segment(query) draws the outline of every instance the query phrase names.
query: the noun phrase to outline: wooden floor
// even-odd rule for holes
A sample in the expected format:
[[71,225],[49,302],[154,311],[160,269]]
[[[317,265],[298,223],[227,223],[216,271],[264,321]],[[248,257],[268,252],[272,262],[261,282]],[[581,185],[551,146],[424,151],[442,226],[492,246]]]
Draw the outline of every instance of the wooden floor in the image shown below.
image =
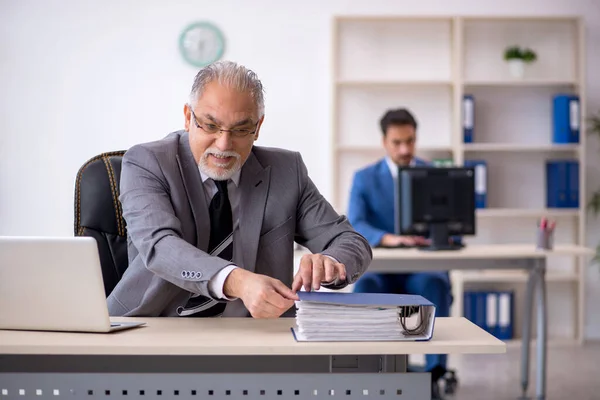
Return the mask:
[[[521,395],[520,386],[520,347],[510,346],[506,354],[498,355],[474,355],[452,356],[449,361],[450,367],[457,369],[459,384],[458,393],[447,399],[458,400],[480,400],[484,399],[511,400],[518,399]],[[600,343],[592,342],[581,346],[573,345],[557,345],[549,346],[547,385],[547,400],[600,400]],[[535,348],[532,348],[532,364],[528,394],[529,398],[535,398]],[[415,358],[414,362],[423,361]]]

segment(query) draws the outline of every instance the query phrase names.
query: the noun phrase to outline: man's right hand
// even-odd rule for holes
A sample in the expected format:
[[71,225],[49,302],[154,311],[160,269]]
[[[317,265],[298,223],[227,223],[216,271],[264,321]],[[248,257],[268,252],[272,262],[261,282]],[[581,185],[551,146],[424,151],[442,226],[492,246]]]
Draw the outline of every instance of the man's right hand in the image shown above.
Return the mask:
[[294,305],[294,300],[298,300],[298,296],[289,288],[280,281],[265,275],[257,274],[240,268],[236,268],[230,273],[225,281],[223,289],[223,293],[228,297],[240,298],[250,313],[254,318],[277,318]]
[[410,246],[425,245],[429,244],[429,240],[423,237],[417,236],[400,236],[392,234],[385,234],[382,238],[381,245],[390,247],[394,247],[402,245]]

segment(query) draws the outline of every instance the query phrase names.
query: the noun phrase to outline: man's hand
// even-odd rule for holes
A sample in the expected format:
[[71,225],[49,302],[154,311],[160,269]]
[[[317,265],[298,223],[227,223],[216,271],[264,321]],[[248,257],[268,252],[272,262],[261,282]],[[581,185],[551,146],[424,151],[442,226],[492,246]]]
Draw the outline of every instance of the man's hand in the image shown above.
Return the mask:
[[385,246],[392,247],[403,245],[409,246],[426,245],[430,243],[430,240],[423,237],[417,236],[400,236],[392,234],[385,234],[382,238],[381,245]]
[[343,281],[346,280],[346,272],[345,265],[337,262],[329,257],[319,254],[313,254],[309,255],[304,255],[301,259],[299,269],[292,284],[292,288],[293,292],[298,292],[304,285],[305,291],[315,290],[319,290],[321,283],[329,283],[338,279]]
[[276,279],[263,275],[250,272],[240,268],[235,268],[228,276],[224,284],[223,291],[226,296],[231,297],[240,298],[250,313],[254,318],[277,318],[294,305],[294,300],[298,300],[297,295],[280,281]]

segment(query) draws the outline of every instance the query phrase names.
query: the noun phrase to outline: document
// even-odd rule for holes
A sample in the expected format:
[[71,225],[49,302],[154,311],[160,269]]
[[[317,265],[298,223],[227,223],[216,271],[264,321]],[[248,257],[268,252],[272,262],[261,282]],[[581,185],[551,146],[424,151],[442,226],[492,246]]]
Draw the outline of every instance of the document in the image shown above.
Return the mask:
[[435,317],[435,305],[422,296],[414,295],[358,293],[328,292],[298,292],[299,299],[296,303],[296,326],[291,329],[297,341],[415,341],[432,339]]

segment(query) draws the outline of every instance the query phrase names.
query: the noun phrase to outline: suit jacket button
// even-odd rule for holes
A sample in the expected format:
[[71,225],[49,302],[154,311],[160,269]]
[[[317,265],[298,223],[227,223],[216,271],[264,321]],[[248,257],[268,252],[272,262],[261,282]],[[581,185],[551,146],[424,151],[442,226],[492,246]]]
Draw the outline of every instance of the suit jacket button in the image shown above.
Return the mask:
[[202,273],[199,271],[197,271],[196,274],[196,279],[200,279],[202,277]]

